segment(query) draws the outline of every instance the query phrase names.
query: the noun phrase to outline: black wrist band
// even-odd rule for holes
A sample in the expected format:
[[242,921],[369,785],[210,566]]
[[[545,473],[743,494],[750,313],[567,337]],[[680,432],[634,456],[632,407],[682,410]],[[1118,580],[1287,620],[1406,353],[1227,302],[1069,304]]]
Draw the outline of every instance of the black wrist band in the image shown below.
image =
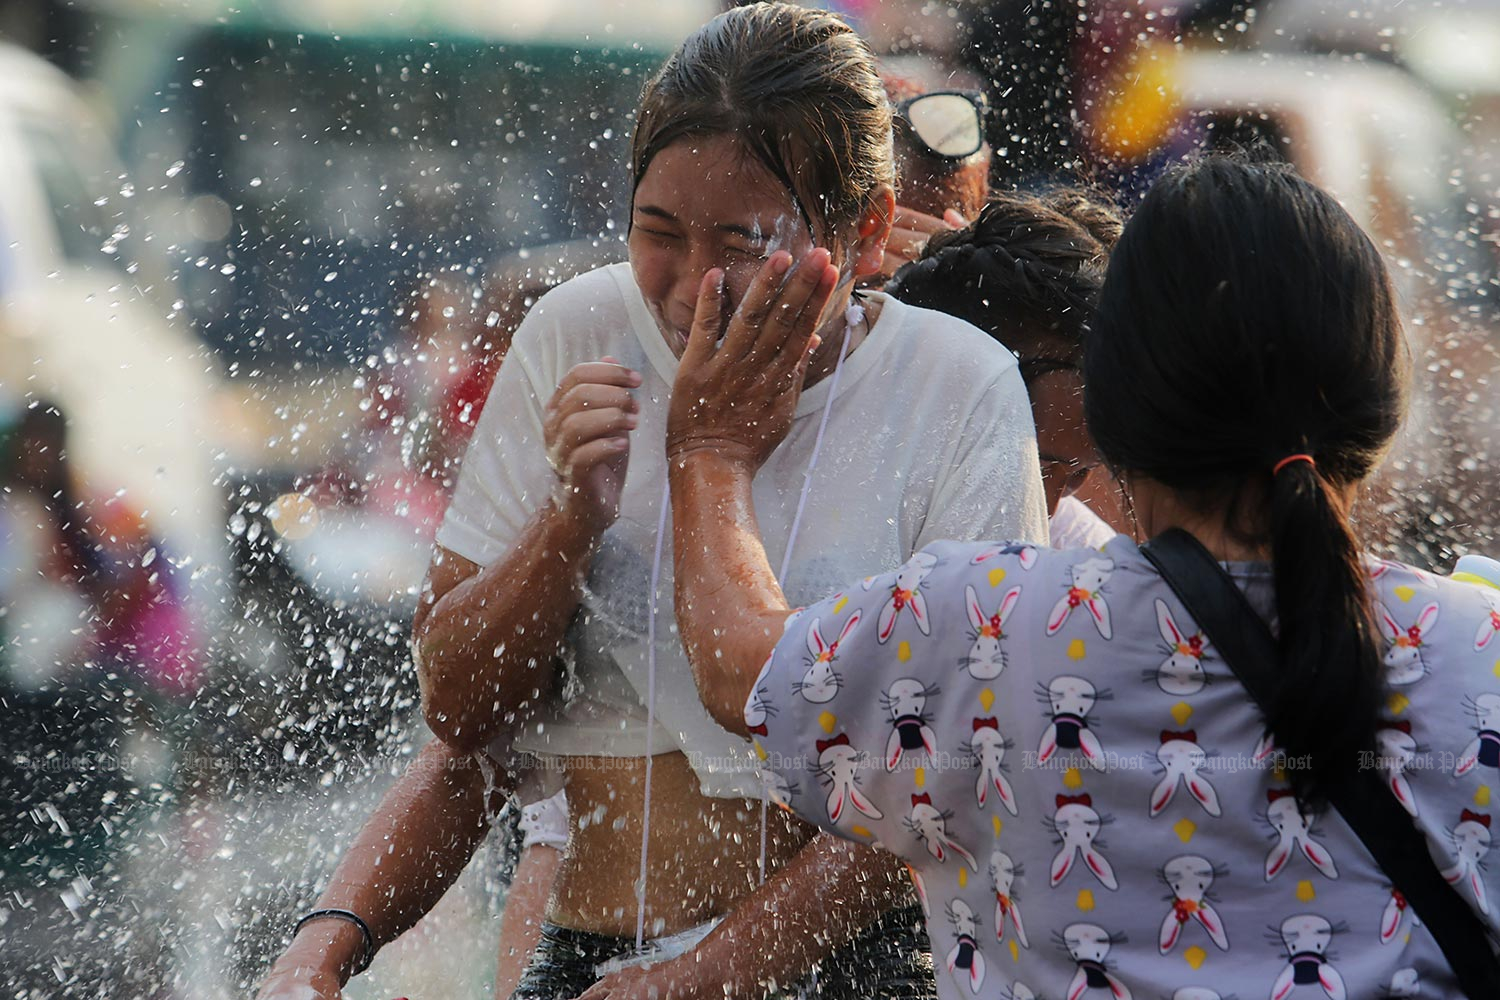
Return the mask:
[[293,938],[308,923],[317,919],[334,918],[346,920],[357,926],[363,936],[364,952],[355,968],[350,973],[351,977],[362,973],[369,967],[377,951],[372,933],[367,923],[359,916],[350,910],[339,908],[325,908],[311,911],[302,917],[294,927]]

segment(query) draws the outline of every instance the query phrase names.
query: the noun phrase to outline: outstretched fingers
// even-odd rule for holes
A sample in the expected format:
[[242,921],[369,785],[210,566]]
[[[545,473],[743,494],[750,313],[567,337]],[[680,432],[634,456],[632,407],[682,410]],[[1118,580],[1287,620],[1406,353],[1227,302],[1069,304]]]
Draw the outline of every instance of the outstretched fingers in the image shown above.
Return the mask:
[[692,369],[706,362],[712,355],[723,330],[723,294],[724,270],[717,268],[707,271],[700,283],[694,316],[687,343],[680,361],[681,366]]
[[794,367],[805,359],[807,344],[816,331],[819,321],[838,280],[838,270],[832,266],[827,249],[816,248],[803,258],[786,278],[772,303],[767,320],[760,324],[750,353],[766,361],[781,360],[784,367]]

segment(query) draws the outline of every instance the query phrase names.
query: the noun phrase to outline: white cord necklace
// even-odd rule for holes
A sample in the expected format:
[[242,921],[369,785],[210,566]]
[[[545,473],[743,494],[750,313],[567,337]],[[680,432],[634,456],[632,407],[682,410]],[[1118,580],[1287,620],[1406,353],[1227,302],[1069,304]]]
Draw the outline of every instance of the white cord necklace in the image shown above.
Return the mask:
[[[638,904],[635,941],[637,953],[645,948],[645,904],[649,849],[656,670],[656,623],[659,598],[659,586],[670,492],[669,482],[664,480],[660,503],[651,577],[647,635],[647,709],[642,831],[639,872],[636,894]],[[852,299],[845,313],[844,337],[830,380],[828,396],[823,408],[785,548],[778,579],[784,586],[824,437],[843,366],[848,354],[854,328],[866,323],[865,309],[858,299]],[[761,884],[765,881],[767,860],[769,790],[763,785],[761,798],[758,872]]]

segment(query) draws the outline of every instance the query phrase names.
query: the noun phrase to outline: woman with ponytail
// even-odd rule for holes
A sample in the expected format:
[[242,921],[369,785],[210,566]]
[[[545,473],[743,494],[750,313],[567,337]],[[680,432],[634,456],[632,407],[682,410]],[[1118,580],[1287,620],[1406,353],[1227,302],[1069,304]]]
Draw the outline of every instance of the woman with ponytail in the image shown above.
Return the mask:
[[900,301],[956,316],[981,329],[1016,356],[1032,402],[1053,548],[1098,547],[1127,525],[1117,491],[1096,472],[1101,464],[1083,414],[1082,360],[1084,335],[1094,314],[1109,255],[1122,229],[1119,213],[1112,204],[1082,188],[1060,188],[1042,196],[1009,191],[992,197],[969,226],[932,237],[918,260],[900,269],[885,290]]
[[[1333,198],[1282,165],[1219,157],[1183,165],[1154,184],[1115,247],[1082,354],[1087,420],[1101,455],[1130,499],[1134,531],[1094,548],[1054,551],[1011,542],[931,544],[897,570],[853,584],[794,615],[764,565],[747,478],[776,446],[780,412],[796,399],[759,388],[786,382],[779,371],[747,372],[710,310],[701,308],[678,374],[669,426],[678,619],[704,703],[722,724],[746,733],[752,715],[761,759],[790,783],[789,809],[854,842],[876,843],[908,860],[924,898],[942,997],[1343,997],[1496,995],[1470,986],[1500,923],[1500,883],[1489,860],[1492,786],[1500,779],[1500,601],[1495,592],[1364,555],[1350,511],[1404,417],[1409,364],[1398,312],[1381,254]],[[1226,582],[1230,615],[1213,615],[1222,650],[1155,567],[1162,543],[1188,533],[1207,551],[1206,571]],[[850,629],[831,663],[861,677],[818,705],[801,695],[808,636]],[[1276,636],[1254,660],[1271,678],[1247,689],[1258,619]],[[1004,297],[998,275],[969,294]],[[1412,847],[1396,860],[1383,846],[1404,838]],[[1394,885],[1421,884],[1421,900]],[[1454,947],[1457,926],[1474,947]]]

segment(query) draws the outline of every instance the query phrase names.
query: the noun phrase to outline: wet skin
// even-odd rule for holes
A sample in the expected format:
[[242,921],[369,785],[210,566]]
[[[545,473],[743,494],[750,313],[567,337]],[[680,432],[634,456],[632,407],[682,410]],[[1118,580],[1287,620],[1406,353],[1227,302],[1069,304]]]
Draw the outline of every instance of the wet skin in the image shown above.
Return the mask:
[[1087,431],[1083,412],[1081,375],[1075,370],[1063,369],[1046,372],[1032,379],[1028,387],[1032,401],[1048,514],[1055,512],[1059,499],[1082,489],[1101,460]]
[[[723,268],[727,320],[774,249],[786,250],[799,260],[815,247],[814,236],[789,193],[727,137],[681,140],[657,154],[635,192],[629,248],[634,277],[666,343],[679,358],[685,347],[705,273]],[[704,797],[685,755],[674,751],[653,757],[646,905],[646,936],[672,934],[728,912],[759,884],[761,802]],[[562,926],[629,937],[636,929],[645,761],[641,758],[567,758],[571,837],[546,917]],[[768,811],[767,874],[778,869],[809,841],[816,830],[774,807]],[[831,372],[841,342],[847,290],[842,290],[824,311],[827,335],[808,366],[807,385]]]

